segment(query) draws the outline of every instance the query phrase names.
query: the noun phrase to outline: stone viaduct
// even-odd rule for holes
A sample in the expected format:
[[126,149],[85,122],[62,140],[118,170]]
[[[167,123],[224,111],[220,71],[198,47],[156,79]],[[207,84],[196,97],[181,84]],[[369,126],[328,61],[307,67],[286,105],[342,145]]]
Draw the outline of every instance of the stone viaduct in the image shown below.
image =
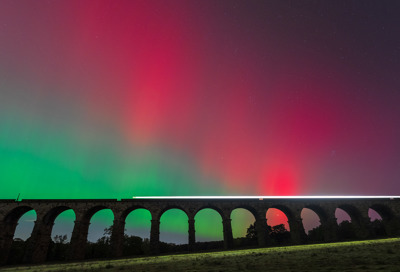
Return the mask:
[[84,258],[87,236],[91,217],[101,209],[111,209],[114,215],[113,230],[111,237],[111,244],[112,252],[115,257],[121,256],[125,224],[125,220],[129,213],[136,209],[142,208],[148,210],[151,214],[150,246],[153,253],[157,254],[159,249],[160,219],[163,213],[170,209],[179,209],[186,213],[188,220],[188,241],[189,249],[194,247],[196,241],[195,234],[195,215],[202,209],[209,208],[218,212],[222,218],[224,245],[226,249],[233,247],[233,241],[231,223],[231,212],[237,208],[247,209],[254,215],[259,247],[266,246],[270,243],[267,233],[266,211],[271,208],[279,209],[286,214],[293,243],[305,243],[307,237],[302,223],[301,212],[303,208],[309,208],[319,216],[325,242],[335,241],[337,237],[337,224],[334,211],[339,208],[347,212],[351,218],[352,224],[359,239],[366,239],[369,235],[368,225],[370,221],[367,213],[370,207],[380,214],[386,233],[390,236],[400,236],[400,198],[394,197],[338,198],[284,198],[231,198],[221,199],[217,198],[143,199],[32,199],[19,201],[11,200],[0,200],[0,264],[6,263],[13,240],[14,233],[20,217],[29,210],[36,210],[37,218],[32,233],[31,238],[26,250],[24,260],[30,263],[45,262],[51,238],[52,227],[57,216],[64,211],[71,209],[75,212],[76,218],[70,244],[68,258],[72,260],[79,260]]

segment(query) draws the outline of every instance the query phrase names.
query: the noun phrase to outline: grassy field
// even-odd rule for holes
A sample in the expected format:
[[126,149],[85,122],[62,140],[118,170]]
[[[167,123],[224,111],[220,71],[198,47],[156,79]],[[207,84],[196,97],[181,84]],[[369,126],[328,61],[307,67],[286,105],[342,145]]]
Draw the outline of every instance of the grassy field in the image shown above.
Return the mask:
[[400,271],[400,238],[389,239],[322,244],[254,249],[175,255],[146,257],[125,259],[53,264],[32,266],[5,267],[0,271],[35,271],[39,272],[52,271],[123,271],[156,272],[171,271],[211,271],[215,272],[226,271],[341,271]]

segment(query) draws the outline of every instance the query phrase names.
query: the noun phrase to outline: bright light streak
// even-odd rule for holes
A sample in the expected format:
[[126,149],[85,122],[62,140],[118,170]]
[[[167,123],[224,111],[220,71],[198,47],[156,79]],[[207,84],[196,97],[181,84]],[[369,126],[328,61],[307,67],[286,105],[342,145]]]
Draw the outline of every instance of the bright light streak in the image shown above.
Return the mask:
[[391,199],[400,198],[400,196],[334,196],[331,195],[327,196],[134,196],[133,199],[261,199],[317,199],[372,199],[370,198],[379,199]]

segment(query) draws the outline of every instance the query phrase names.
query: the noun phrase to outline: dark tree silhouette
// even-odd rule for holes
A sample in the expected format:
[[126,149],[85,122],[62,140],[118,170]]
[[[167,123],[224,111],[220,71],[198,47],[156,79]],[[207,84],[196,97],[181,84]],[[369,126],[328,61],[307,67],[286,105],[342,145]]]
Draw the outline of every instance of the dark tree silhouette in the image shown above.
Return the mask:
[[[267,226],[267,232],[269,236],[275,244],[281,244],[288,243],[290,240],[290,232],[286,229],[284,224],[280,224],[272,227],[268,225]],[[247,230],[246,238],[252,240],[257,240],[257,232],[254,224],[251,224]]]
[[308,240],[312,242],[320,242],[324,241],[324,236],[323,229],[320,225],[308,231]]
[[[251,224],[247,229],[246,238],[251,240],[255,240],[257,239],[257,235],[255,227],[255,224]],[[270,228],[269,225],[268,228]]]
[[352,240],[356,238],[356,235],[352,223],[346,220],[344,221],[342,221],[338,226],[338,239],[341,240]]
[[65,260],[68,247],[69,247],[69,243],[66,242],[68,238],[67,235],[56,235],[54,238],[54,243],[52,240],[50,243],[47,258],[48,261],[58,261]]
[[370,222],[370,224],[369,226],[371,234],[373,238],[384,237],[388,236],[387,235],[386,231],[382,222],[382,220],[376,219],[374,221]]
[[18,264],[23,262],[23,258],[25,250],[27,245],[27,241],[25,241],[19,238],[15,238],[13,241],[11,249],[9,255],[8,259],[7,264]]

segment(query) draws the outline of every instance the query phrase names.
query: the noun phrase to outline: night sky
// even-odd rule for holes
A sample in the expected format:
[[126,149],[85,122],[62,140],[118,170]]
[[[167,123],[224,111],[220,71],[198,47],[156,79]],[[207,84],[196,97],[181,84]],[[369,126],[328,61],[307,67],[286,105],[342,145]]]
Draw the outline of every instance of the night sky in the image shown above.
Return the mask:
[[283,1],[21,1],[1,0],[0,9],[0,198],[44,198],[130,198],[134,196],[159,195],[400,195],[400,1]]

